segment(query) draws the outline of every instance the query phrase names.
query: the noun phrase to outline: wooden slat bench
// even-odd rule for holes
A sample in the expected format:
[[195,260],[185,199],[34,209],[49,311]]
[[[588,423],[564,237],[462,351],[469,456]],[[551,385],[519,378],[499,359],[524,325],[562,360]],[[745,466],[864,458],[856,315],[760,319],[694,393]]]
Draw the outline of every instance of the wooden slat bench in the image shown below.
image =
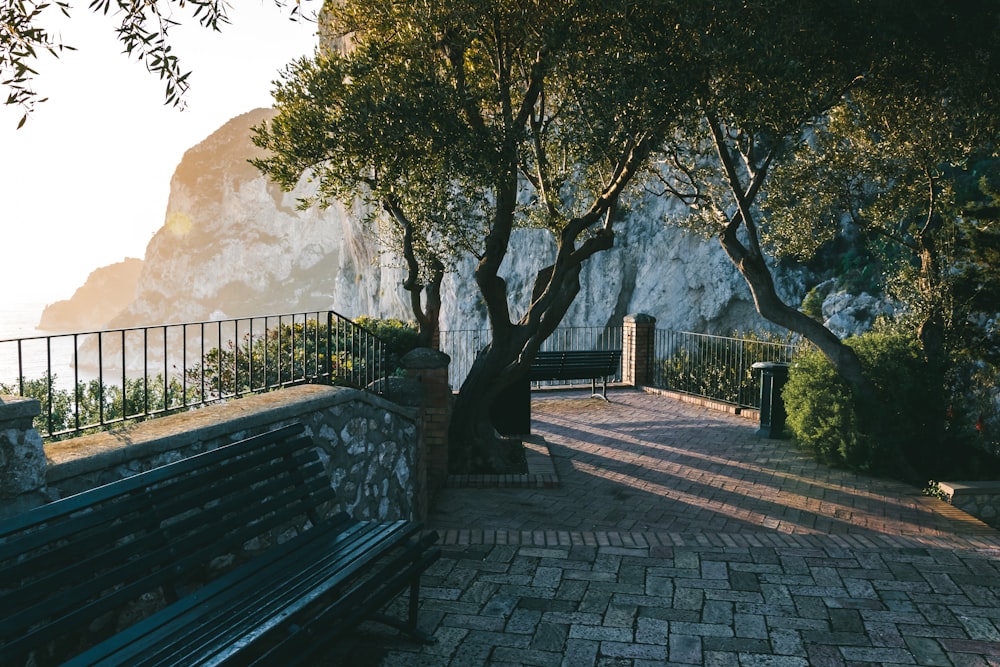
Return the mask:
[[[63,499],[0,522],[0,665],[38,664],[109,665],[291,664],[309,660],[312,652],[368,617],[386,622],[421,640],[431,641],[416,628],[420,575],[440,554],[434,533],[423,535],[418,522],[360,522],[340,513],[324,518],[335,496],[311,440],[294,424]],[[409,587],[409,611],[404,620],[380,616],[379,609]]]
[[[538,352],[529,372],[529,381],[546,380],[571,380],[590,379],[592,383],[592,392],[594,396],[600,396],[607,400],[607,383],[609,378],[614,378],[618,372],[622,354],[621,350],[597,350],[593,351],[544,351]],[[604,382],[601,394],[597,393],[596,383],[599,378]]]

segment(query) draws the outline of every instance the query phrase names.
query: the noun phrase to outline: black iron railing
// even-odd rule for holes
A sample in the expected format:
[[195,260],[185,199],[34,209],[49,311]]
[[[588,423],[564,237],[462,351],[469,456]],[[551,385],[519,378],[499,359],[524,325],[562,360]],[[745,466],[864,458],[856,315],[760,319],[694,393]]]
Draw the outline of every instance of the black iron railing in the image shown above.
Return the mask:
[[[440,349],[451,357],[449,368],[449,384],[456,389],[463,383],[475,360],[477,355],[492,339],[489,329],[440,331]],[[587,350],[622,350],[622,327],[560,327],[541,345],[541,351]],[[572,384],[574,381],[540,381],[532,383],[534,387]],[[620,375],[612,380],[618,382],[622,379]]]
[[363,388],[386,386],[381,380],[396,369],[388,368],[386,343],[375,335],[332,310],[288,314],[0,340],[0,393],[38,398],[43,408],[35,426],[44,437],[53,438],[295,384],[312,383],[338,384]]
[[[729,337],[660,329],[655,331],[654,348],[654,385],[739,406],[760,408],[760,372],[752,368],[753,363],[769,361],[789,362],[801,347],[800,343],[772,339],[753,334]],[[450,383],[453,388],[460,387],[479,352],[490,341],[490,332],[484,329],[445,331],[440,332],[440,348],[451,357]],[[566,327],[557,329],[543,344],[542,350],[601,350],[622,349],[622,327]],[[573,381],[544,381],[533,385],[573,384]]]
[[739,406],[760,408],[760,371],[751,367],[758,362],[790,362],[803,345],[798,343],[764,339],[755,335],[729,337],[656,329],[654,344],[654,386],[696,395]]

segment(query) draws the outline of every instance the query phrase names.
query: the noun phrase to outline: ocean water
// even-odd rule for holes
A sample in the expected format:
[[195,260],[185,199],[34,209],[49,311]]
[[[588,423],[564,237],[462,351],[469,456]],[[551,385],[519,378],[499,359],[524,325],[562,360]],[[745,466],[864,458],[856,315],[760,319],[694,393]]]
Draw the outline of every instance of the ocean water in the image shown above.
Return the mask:
[[26,340],[18,344],[15,339],[29,339],[46,336],[47,332],[41,331],[35,328],[45,307],[45,303],[29,302],[0,304],[0,384],[12,385],[21,374],[27,378],[43,377],[50,357],[52,361],[53,371],[57,377],[57,384],[67,383],[72,386],[72,367],[69,360],[71,355],[67,344],[58,342],[52,345],[46,344],[46,339]]
[[36,328],[46,304],[34,302],[26,302],[24,303],[0,303],[0,341],[15,338],[21,338],[42,335]]

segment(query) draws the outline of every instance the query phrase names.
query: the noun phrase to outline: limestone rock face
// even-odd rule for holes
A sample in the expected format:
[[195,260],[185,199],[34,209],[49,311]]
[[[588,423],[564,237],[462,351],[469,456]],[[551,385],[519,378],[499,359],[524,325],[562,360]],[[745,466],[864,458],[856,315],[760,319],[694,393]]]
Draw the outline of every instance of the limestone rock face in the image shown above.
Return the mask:
[[260,153],[250,140],[250,128],[273,115],[271,110],[257,109],[232,120],[199,144],[186,152],[173,177],[164,224],[147,246],[145,267],[139,279],[135,301],[111,324],[115,327],[333,309],[349,316],[371,313],[404,314],[399,270],[378,265],[378,246],[364,238],[362,228],[341,208],[297,210],[297,200],[308,194],[309,183],[291,193],[284,193],[246,161]]
[[128,258],[121,262],[97,269],[90,274],[84,285],[77,289],[71,299],[56,302],[47,306],[42,313],[38,328],[50,332],[74,332],[101,328],[135,299],[137,282],[143,265],[142,259]]
[[[258,109],[231,120],[184,156],[173,177],[164,224],[148,246],[134,301],[108,325],[122,327],[332,309],[348,317],[363,315],[412,319],[402,282],[401,264],[345,206],[297,210],[297,200],[316,186],[304,180],[296,191],[285,194],[246,161],[259,153],[250,140],[250,128],[273,115],[273,110]],[[619,325],[625,314],[642,312],[656,317],[658,327],[720,334],[768,326],[754,311],[748,288],[715,241],[704,239],[665,223],[664,217],[684,214],[675,201],[652,198],[635,207],[618,225],[615,247],[590,259],[582,273],[582,288],[563,325],[581,327]],[[510,288],[512,314],[517,318],[528,308],[534,276],[554,258],[555,244],[548,231],[516,230],[502,272]],[[487,328],[486,310],[473,279],[474,258],[468,257],[445,277],[441,328],[449,331]],[[793,304],[801,300],[801,286],[786,276],[780,281]]]

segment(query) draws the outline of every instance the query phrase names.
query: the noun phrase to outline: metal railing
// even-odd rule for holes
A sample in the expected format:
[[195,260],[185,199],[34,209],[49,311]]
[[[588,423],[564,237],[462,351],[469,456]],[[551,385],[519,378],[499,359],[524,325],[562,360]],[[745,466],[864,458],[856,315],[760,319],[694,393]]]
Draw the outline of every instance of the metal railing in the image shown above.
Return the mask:
[[0,340],[0,393],[34,397],[42,403],[42,412],[36,420],[36,429],[48,439],[287,386],[306,383],[340,384],[362,388],[386,385],[379,382],[395,369],[388,365],[386,344],[374,334],[332,310],[287,314]]
[[759,339],[752,335],[740,338],[663,330],[656,330],[654,344],[654,386],[700,396],[743,407],[760,408],[760,372],[751,367],[756,362],[790,362],[796,353],[803,348],[802,344]]
[[[449,383],[454,389],[458,389],[464,381],[478,354],[491,341],[491,332],[486,329],[440,331],[440,350],[452,357],[449,369]],[[541,351],[584,350],[622,350],[622,327],[564,327],[557,329],[541,346]],[[571,385],[574,381],[539,381],[531,383],[533,387],[563,385]],[[613,381],[621,382],[620,371]]]

